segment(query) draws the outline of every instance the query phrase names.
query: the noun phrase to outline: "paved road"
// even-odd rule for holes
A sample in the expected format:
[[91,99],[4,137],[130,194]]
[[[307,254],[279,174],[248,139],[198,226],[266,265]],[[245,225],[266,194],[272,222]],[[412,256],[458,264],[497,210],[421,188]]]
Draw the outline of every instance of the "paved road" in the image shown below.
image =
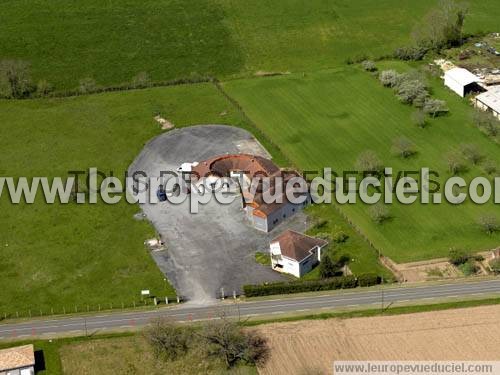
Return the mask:
[[[82,317],[72,317],[47,320],[33,320],[28,322],[0,324],[0,340],[45,335],[53,336],[69,334],[82,334],[86,329],[88,334],[113,329],[122,329],[145,325],[151,320],[159,316],[165,316],[181,322],[209,319],[217,317],[221,310],[232,316],[268,316],[272,314],[282,314],[312,310],[330,310],[341,307],[370,306],[381,306],[382,291],[372,289],[360,289],[356,291],[332,294],[293,297],[236,303],[220,303],[209,306],[182,305],[172,308],[164,308],[152,311],[105,314]],[[449,297],[464,297],[495,294],[500,292],[500,279],[411,287],[394,287],[384,289],[384,300],[386,304],[392,302],[403,302],[438,299]]]

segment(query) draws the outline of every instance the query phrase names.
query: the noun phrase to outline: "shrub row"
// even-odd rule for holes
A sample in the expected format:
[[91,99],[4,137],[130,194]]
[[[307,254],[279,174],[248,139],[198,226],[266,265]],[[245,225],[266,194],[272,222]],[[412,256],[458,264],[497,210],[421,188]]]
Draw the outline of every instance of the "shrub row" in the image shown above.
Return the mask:
[[51,92],[44,96],[49,97],[67,97],[91,94],[139,89],[143,89],[157,87],[176,86],[186,84],[205,83],[214,81],[214,77],[200,76],[196,76],[194,77],[182,78],[164,81],[156,81],[143,84],[138,84],[134,82],[111,86],[103,87],[105,86],[96,86],[82,91],[81,88],[69,90]]
[[362,274],[357,277],[353,276],[340,276],[321,280],[305,281],[280,282],[255,285],[244,285],[243,289],[245,296],[249,297],[264,296],[280,294],[289,294],[305,292],[355,288],[358,286],[368,286],[380,284],[381,280],[380,277],[374,274]]

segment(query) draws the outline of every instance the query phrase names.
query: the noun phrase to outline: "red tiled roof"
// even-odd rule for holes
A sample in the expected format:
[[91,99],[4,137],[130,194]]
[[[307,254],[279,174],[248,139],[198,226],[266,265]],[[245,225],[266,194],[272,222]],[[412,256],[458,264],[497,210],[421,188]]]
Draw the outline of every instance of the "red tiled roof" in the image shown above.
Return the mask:
[[33,345],[26,345],[0,350],[0,371],[3,371],[15,369],[32,366],[35,364],[34,349]]
[[282,255],[300,262],[311,254],[311,250],[316,246],[323,247],[327,245],[327,241],[308,236],[291,230],[287,230],[274,239],[271,243],[279,242],[280,247]]
[[[300,176],[298,172],[294,171],[288,171],[284,172],[270,160],[266,159],[262,157],[248,154],[229,154],[227,155],[217,156],[201,162],[192,168],[192,173],[196,176],[201,178],[213,175],[224,177],[230,176],[231,172],[243,172],[251,178],[260,176],[271,178],[271,183],[268,189],[270,193],[274,194],[276,187],[273,177],[282,177],[284,184],[293,177]],[[283,203],[272,203],[268,204],[263,201],[262,182],[257,189],[256,193],[252,196],[245,192],[243,194],[245,198],[251,201],[248,205],[254,208],[253,215],[260,217],[265,218],[288,202],[285,194],[283,194]]]

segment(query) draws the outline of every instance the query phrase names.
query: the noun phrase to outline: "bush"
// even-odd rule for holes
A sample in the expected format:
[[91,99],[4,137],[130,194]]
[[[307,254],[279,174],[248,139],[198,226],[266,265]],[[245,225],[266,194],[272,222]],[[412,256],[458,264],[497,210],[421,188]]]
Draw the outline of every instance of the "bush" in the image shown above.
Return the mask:
[[362,66],[366,71],[373,72],[377,70],[377,68],[374,62],[370,60],[364,60],[361,64]]
[[449,110],[447,106],[445,101],[437,99],[430,98],[426,98],[424,101],[422,109],[424,113],[426,113],[432,116],[433,117],[449,112]]
[[320,277],[323,279],[330,278],[336,275],[338,271],[338,266],[331,260],[330,256],[326,255],[322,256],[319,268]]
[[243,288],[245,296],[250,297],[263,296],[281,294],[289,294],[305,292],[329,290],[353,288],[357,287],[357,282],[355,276],[341,276],[337,277],[333,277],[328,279],[309,281],[300,281],[271,283],[259,285],[244,285]]
[[381,283],[381,279],[378,275],[371,273],[365,273],[367,274],[362,274],[358,276],[358,285],[361,287],[371,286],[380,284]]
[[49,95],[53,90],[53,89],[52,85],[45,80],[41,80],[37,83],[36,90],[36,95],[40,97],[43,97]]
[[472,258],[472,255],[468,251],[461,249],[451,249],[449,253],[449,262],[454,265],[457,266],[464,264],[470,259]]
[[399,74],[394,70],[385,70],[380,73],[379,78],[380,81],[384,86],[393,88],[399,84],[399,82],[401,75]]
[[498,220],[496,216],[492,215],[484,215],[478,218],[478,223],[483,231],[489,235],[490,235],[500,230],[500,225]]
[[459,266],[459,268],[465,276],[469,276],[477,273],[478,269],[478,268],[475,263],[474,260],[470,259],[468,261],[463,264]]
[[490,260],[489,265],[494,273],[499,274],[500,274],[500,258],[496,258],[498,259],[494,259]]
[[149,75],[145,72],[140,72],[138,75],[133,78],[132,83],[132,87],[135,88],[143,88],[150,87],[151,85],[151,81]]
[[394,52],[394,57],[398,59],[408,61],[408,60],[412,60],[417,61],[422,59],[425,55],[427,51],[427,49],[423,47],[416,47],[411,46],[407,47],[403,47],[397,48]]
[[344,231],[340,230],[333,235],[332,241],[336,243],[342,243],[346,242],[349,237]]
[[96,92],[98,88],[95,80],[91,78],[87,78],[80,80],[78,89],[79,93],[83,94],[87,94]]
[[497,166],[494,160],[490,159],[488,159],[483,162],[483,170],[489,175],[495,174],[498,171]]

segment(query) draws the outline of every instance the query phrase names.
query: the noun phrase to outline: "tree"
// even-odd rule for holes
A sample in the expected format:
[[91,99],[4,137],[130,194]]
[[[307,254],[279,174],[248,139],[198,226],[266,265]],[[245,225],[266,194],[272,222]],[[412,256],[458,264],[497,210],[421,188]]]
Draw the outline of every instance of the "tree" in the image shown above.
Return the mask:
[[232,367],[240,361],[251,364],[263,363],[267,359],[269,352],[266,339],[258,334],[251,332],[245,332],[236,321],[232,321],[223,314],[220,319],[209,321],[203,328],[201,335],[205,342],[207,351],[209,355],[218,357],[224,360],[228,368]]
[[411,79],[405,76],[395,88],[397,98],[402,102],[406,104],[414,104],[415,106],[420,107],[424,104],[427,99],[429,94],[427,92],[425,84],[419,80]]
[[414,30],[412,34],[415,45],[422,48],[438,50],[444,47],[458,45],[462,43],[462,31],[465,18],[467,14],[467,8],[464,4],[458,3],[452,0],[441,0],[437,8],[433,9],[425,16],[423,20]]
[[367,150],[360,154],[357,160],[356,164],[356,168],[360,171],[379,171],[383,168],[383,164],[375,152],[371,150]]
[[326,255],[322,256],[319,268],[320,277],[323,278],[329,278],[335,276],[338,270],[335,263],[331,260],[330,256]]
[[500,230],[500,225],[498,220],[496,216],[492,215],[483,215],[478,218],[478,223],[484,232],[485,232],[489,235],[490,235]]
[[479,149],[476,145],[472,144],[462,144],[460,148],[461,152],[465,159],[472,163],[472,164],[476,165],[482,160],[483,156]]
[[366,71],[373,72],[377,70],[377,68],[374,62],[370,60],[364,60],[361,64],[362,66]]
[[32,82],[30,72],[30,66],[27,62],[19,60],[2,60],[0,63],[0,97],[7,98],[15,98],[17,99],[29,97],[34,92],[35,88]]
[[420,128],[425,128],[426,124],[427,124],[425,111],[424,113],[423,110],[417,110],[413,112],[411,118],[413,123]]
[[382,223],[390,218],[390,214],[389,210],[385,204],[381,203],[378,203],[370,207],[369,212],[370,216],[374,222],[378,224],[382,224]]
[[433,117],[435,117],[441,114],[448,112],[449,110],[447,106],[445,101],[437,99],[429,98],[425,98],[423,105],[422,110]]
[[456,266],[461,265],[465,263],[470,259],[472,258],[472,256],[469,251],[463,250],[465,249],[461,249],[451,248],[449,252],[449,262],[454,265]]
[[466,166],[461,155],[460,155],[455,152],[451,152],[446,155],[446,161],[448,166],[449,172],[453,174],[457,174],[466,170]]
[[380,73],[379,78],[380,82],[385,86],[390,87],[396,87],[399,82],[400,76],[402,75],[398,74],[395,70],[385,70]]
[[398,137],[393,140],[392,150],[394,154],[395,154],[403,158],[407,158],[415,154],[416,152],[415,146],[413,142],[411,142],[408,138],[404,137]]
[[482,131],[486,134],[491,137],[496,137],[500,132],[500,126],[498,120],[490,113],[478,110],[474,113],[473,120],[474,124]]
[[191,338],[191,331],[190,331],[184,327],[164,318],[160,318],[156,320],[145,330],[144,335],[146,339],[152,347],[157,356],[170,360],[174,360],[186,353],[188,349]]

